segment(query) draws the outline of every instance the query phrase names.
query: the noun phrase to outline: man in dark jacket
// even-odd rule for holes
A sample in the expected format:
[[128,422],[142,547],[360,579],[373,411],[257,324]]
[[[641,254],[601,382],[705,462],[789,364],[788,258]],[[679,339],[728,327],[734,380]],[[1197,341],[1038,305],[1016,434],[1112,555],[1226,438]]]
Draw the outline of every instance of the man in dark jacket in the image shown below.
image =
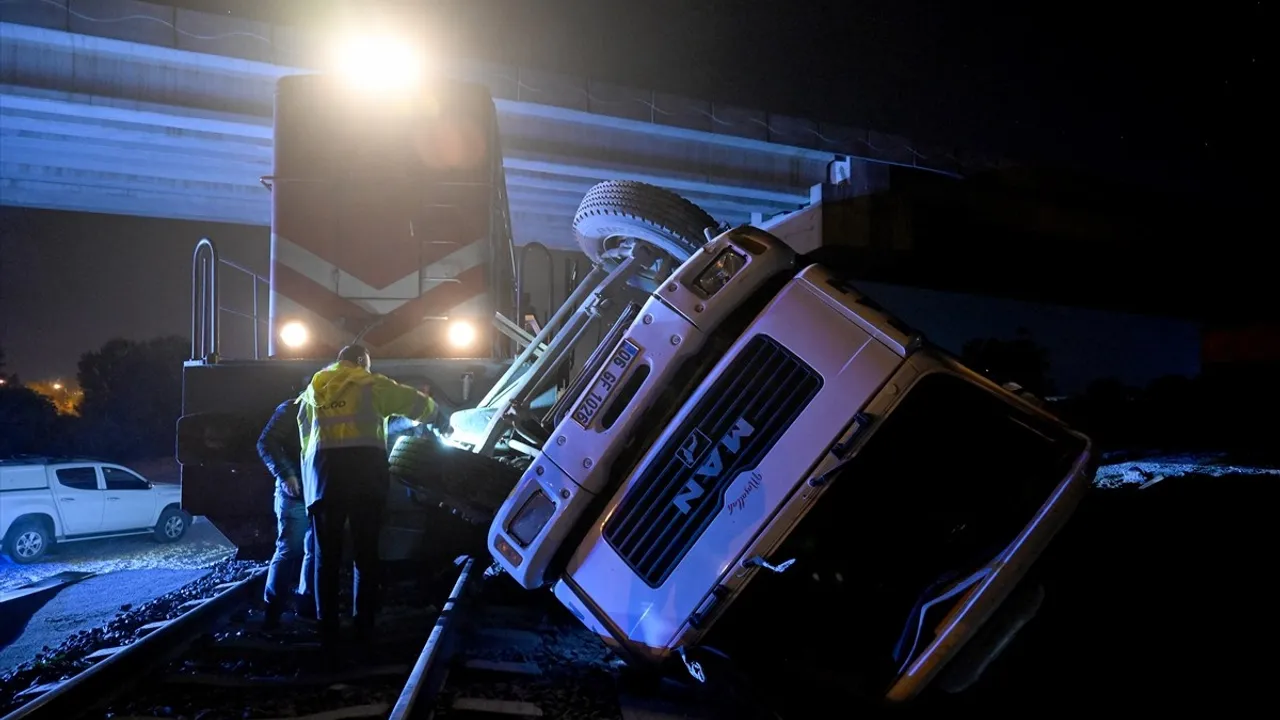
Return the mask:
[[278,521],[278,531],[275,551],[269,567],[265,588],[266,628],[276,625],[296,587],[295,609],[301,616],[314,617],[316,607],[311,583],[314,571],[314,557],[312,532],[299,478],[299,469],[301,445],[298,427],[298,405],[296,397],[280,404],[262,432],[257,445],[259,455],[276,482],[274,506]]

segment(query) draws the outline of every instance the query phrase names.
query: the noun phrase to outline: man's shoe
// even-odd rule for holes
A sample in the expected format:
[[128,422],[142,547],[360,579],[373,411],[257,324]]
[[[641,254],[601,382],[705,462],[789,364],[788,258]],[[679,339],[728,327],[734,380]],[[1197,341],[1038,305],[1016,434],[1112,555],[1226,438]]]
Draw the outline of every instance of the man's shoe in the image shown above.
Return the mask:
[[373,622],[369,621],[360,621],[358,618],[354,624],[355,636],[356,642],[361,645],[369,645],[373,643],[375,639],[375,630]]
[[313,622],[317,620],[316,605],[314,598],[306,596],[297,596],[295,603],[295,614],[302,619]]
[[262,627],[264,631],[272,631],[278,629],[283,610],[277,606],[268,606],[264,613],[264,619]]

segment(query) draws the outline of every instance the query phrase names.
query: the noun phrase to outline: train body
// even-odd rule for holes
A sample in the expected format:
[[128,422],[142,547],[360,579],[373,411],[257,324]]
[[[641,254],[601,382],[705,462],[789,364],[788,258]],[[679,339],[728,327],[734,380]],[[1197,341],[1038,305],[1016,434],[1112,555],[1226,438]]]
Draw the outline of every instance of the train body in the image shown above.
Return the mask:
[[[474,404],[509,367],[515,345],[495,329],[494,314],[513,315],[514,257],[496,115],[492,99],[484,86],[444,81],[422,82],[375,94],[337,74],[283,76],[276,89],[273,175],[261,178],[272,194],[269,318],[253,322],[267,353],[251,358],[224,358],[220,352],[218,268],[224,264],[212,243],[198,245],[193,271],[192,354],[183,371],[183,415],[178,424],[177,456],[182,468],[183,507],[191,513],[208,517],[243,548],[268,546],[273,539],[272,481],[255,454],[256,437],[277,404],[300,393],[313,372],[332,361],[339,348],[356,340],[370,349],[379,372],[416,387],[426,386],[448,412]],[[391,528],[422,525],[402,493],[392,493]],[[389,543],[390,554],[403,554],[405,543]]]

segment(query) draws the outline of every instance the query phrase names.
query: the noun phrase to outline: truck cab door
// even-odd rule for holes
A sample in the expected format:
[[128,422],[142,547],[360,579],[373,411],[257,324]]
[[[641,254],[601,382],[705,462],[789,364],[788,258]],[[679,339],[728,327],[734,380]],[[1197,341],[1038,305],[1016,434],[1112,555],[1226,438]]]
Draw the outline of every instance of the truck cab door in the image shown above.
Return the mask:
[[67,536],[90,534],[101,531],[105,501],[98,469],[92,465],[67,465],[52,469],[51,487],[63,525],[63,534]]
[[150,482],[123,468],[108,466],[102,466],[105,488],[105,506],[102,524],[102,532],[117,532],[137,530],[152,527],[157,523],[156,493]]

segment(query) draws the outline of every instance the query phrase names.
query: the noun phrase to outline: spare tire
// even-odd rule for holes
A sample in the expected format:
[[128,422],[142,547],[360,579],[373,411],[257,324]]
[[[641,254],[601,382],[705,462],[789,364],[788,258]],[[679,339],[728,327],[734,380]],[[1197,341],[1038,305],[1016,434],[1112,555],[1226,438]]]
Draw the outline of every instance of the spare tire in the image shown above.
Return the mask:
[[447,446],[434,437],[417,437],[403,436],[396,441],[390,456],[391,477],[412,490],[419,499],[448,511],[471,523],[487,525],[519,481],[522,474],[518,469],[491,458]]
[[[678,264],[686,260],[706,243],[705,229],[718,227],[716,221],[706,212],[683,197],[659,187],[640,182],[620,180],[600,182],[586,193],[574,217],[573,227],[580,248],[594,262],[612,270],[622,258],[613,250],[622,250],[629,242],[641,241],[668,255]],[[657,286],[650,273],[636,285],[651,292]]]

